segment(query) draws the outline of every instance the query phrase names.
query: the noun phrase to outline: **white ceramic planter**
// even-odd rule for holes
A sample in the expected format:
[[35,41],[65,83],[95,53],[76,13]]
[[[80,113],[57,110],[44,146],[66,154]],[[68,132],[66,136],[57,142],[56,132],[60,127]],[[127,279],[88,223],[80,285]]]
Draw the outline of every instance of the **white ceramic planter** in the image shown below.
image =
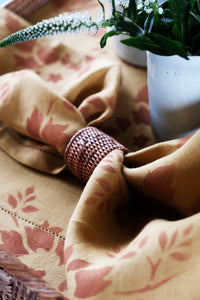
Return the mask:
[[128,37],[124,37],[124,35],[113,36],[113,42],[115,51],[120,58],[130,64],[141,67],[146,67],[147,64],[146,59],[146,51],[144,51],[137,49],[136,48],[127,46],[121,43],[120,40],[125,39],[129,38]]
[[191,56],[189,60],[186,60],[178,56],[168,56],[170,57],[155,55],[147,51],[148,90],[149,92],[149,102],[151,122],[152,129],[158,141],[162,141],[186,136],[200,128],[200,56]]
[[[120,42],[122,39],[126,39],[129,38],[128,36],[120,35],[113,37],[113,43],[114,49],[117,54],[121,59],[130,64],[141,67],[145,67],[147,66],[146,51],[142,51],[133,47],[130,47],[125,45]],[[120,6],[116,6],[116,8],[118,11],[122,11],[122,9]]]

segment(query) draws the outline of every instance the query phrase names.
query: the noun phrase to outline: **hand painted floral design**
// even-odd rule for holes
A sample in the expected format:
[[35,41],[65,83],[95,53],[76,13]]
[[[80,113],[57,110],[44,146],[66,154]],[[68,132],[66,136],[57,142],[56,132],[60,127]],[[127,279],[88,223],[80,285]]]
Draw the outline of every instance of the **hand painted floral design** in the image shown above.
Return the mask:
[[135,124],[139,124],[142,123],[146,125],[150,125],[150,119],[149,110],[144,106],[140,106],[140,108],[136,111],[132,111],[133,121],[134,119]]
[[[48,144],[49,144],[57,148],[58,150],[66,145],[69,138],[68,134],[64,132],[68,127],[69,126],[68,124],[64,125],[59,124],[55,124],[53,118],[49,117],[44,125],[43,124],[43,123],[44,117],[42,113],[40,113],[37,107],[35,107],[31,115],[27,120],[27,130],[30,135],[35,138],[40,139]],[[43,128],[41,128],[42,126],[43,125]]]
[[[63,230],[59,227],[50,227],[48,221],[44,221],[42,225],[41,223],[41,226],[35,227],[32,229],[31,227],[27,226],[24,227],[25,229],[27,240],[27,241],[29,248],[35,252],[40,248],[46,250],[44,251],[49,252],[52,248],[54,244],[55,236],[55,234],[57,234]],[[45,228],[48,230],[43,230],[43,228]]]
[[16,195],[15,196],[11,194],[8,195],[8,200],[7,198],[8,203],[14,210],[17,209],[21,208],[23,213],[30,213],[38,211],[38,208],[33,205],[32,202],[37,199],[36,198],[35,191],[35,187],[33,186],[29,186],[31,187],[26,188],[24,192],[22,192],[18,190]]
[[11,230],[13,231],[0,231],[2,243],[1,246],[13,253],[21,256],[22,255],[28,255],[29,253],[25,247],[24,248],[23,240],[22,236],[17,231]]
[[9,97],[12,87],[11,83],[7,82],[3,82],[5,83],[1,83],[0,86],[0,104],[3,103],[1,104],[5,104],[7,101]]
[[[161,231],[158,237],[158,244],[160,248],[160,256],[157,252],[157,258],[147,255],[143,251],[144,258],[146,261],[147,267],[146,265],[146,270],[150,269],[150,275],[149,280],[146,285],[138,288],[126,291],[116,291],[115,294],[118,295],[127,295],[142,294],[157,289],[182,273],[183,269],[178,267],[176,268],[173,267],[172,274],[168,275],[166,274],[162,280],[159,272],[162,264],[166,265],[171,258],[179,264],[184,262],[191,257],[190,248],[192,244],[193,240],[190,236],[193,228],[193,224],[189,224],[188,226],[182,230],[175,229],[172,233],[170,237],[165,230]],[[143,247],[147,241],[147,237],[138,243]],[[137,239],[132,244],[134,250],[137,242]]]
[[149,194],[159,200],[163,199],[166,203],[170,203],[173,202],[175,190],[174,189],[173,184],[175,173],[175,164],[173,163],[174,164],[163,166],[161,166],[152,171],[149,171],[143,181],[144,189],[149,192]]

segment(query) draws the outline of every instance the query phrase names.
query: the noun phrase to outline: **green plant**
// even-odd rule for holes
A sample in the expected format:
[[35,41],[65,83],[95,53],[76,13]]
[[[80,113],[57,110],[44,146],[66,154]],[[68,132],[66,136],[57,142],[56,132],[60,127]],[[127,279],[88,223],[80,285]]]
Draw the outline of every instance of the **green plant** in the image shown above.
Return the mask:
[[102,8],[102,14],[94,22],[88,12],[81,14],[80,12],[68,13],[41,22],[12,34],[0,42],[0,47],[8,46],[25,41],[58,34],[76,34],[82,31],[87,33],[89,30],[96,34],[99,28],[107,28],[107,32],[102,37],[100,43],[101,47],[104,47],[108,38],[120,34],[127,36],[127,39],[123,39],[121,42],[129,46],[143,50],[147,50],[153,53],[166,56],[173,55],[178,55],[187,59],[189,55],[200,55],[200,0],[166,0],[161,2],[157,0],[111,0],[111,13],[110,17],[106,17],[104,1],[97,0]]

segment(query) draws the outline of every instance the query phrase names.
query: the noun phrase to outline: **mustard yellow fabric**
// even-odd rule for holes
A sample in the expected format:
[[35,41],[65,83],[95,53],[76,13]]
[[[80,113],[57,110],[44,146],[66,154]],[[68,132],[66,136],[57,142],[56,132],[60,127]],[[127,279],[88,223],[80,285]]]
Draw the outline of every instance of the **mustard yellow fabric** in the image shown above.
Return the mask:
[[[200,172],[200,131],[189,137],[156,144],[150,126],[146,74],[146,70],[126,64],[117,57],[110,40],[105,50],[99,48],[99,33],[95,36],[86,36],[46,38],[14,46],[0,50],[0,225],[0,244],[15,254],[39,275],[69,299],[91,299],[172,300],[199,300],[200,248],[199,238],[200,220],[200,188],[199,184]],[[119,141],[131,151],[125,156],[122,151],[116,150],[107,155],[99,164],[86,184],[79,182],[65,167],[63,156],[64,150],[70,139],[79,129],[90,125],[96,126]],[[88,10],[95,15],[100,8],[96,0],[86,1],[52,1],[28,20],[33,23],[45,17],[56,15],[64,11],[73,9]],[[30,24],[8,10],[0,9],[0,38]]]

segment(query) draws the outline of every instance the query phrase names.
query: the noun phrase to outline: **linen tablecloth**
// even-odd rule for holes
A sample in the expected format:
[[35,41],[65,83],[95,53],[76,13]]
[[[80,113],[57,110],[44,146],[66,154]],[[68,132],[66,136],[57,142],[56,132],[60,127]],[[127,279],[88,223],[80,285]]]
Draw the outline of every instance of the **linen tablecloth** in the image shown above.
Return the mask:
[[[189,137],[160,143],[156,143],[150,127],[146,70],[129,65],[119,59],[114,52],[111,39],[103,50],[98,46],[101,32],[93,36],[69,36],[44,39],[25,43],[0,50],[0,177],[0,245],[12,252],[44,279],[69,299],[130,299],[137,300],[176,299],[199,299],[200,251],[200,217],[199,213],[200,199],[200,154],[199,150],[200,138],[200,131]],[[96,126],[113,137],[131,151],[126,155],[120,150],[114,150],[101,161],[86,184],[81,182],[65,169],[63,153],[71,137],[79,130],[88,126]],[[28,20],[33,23],[47,17],[75,9],[88,10],[95,15],[100,9],[97,1],[52,1]],[[0,38],[29,25],[29,23],[6,9],[0,9]]]

